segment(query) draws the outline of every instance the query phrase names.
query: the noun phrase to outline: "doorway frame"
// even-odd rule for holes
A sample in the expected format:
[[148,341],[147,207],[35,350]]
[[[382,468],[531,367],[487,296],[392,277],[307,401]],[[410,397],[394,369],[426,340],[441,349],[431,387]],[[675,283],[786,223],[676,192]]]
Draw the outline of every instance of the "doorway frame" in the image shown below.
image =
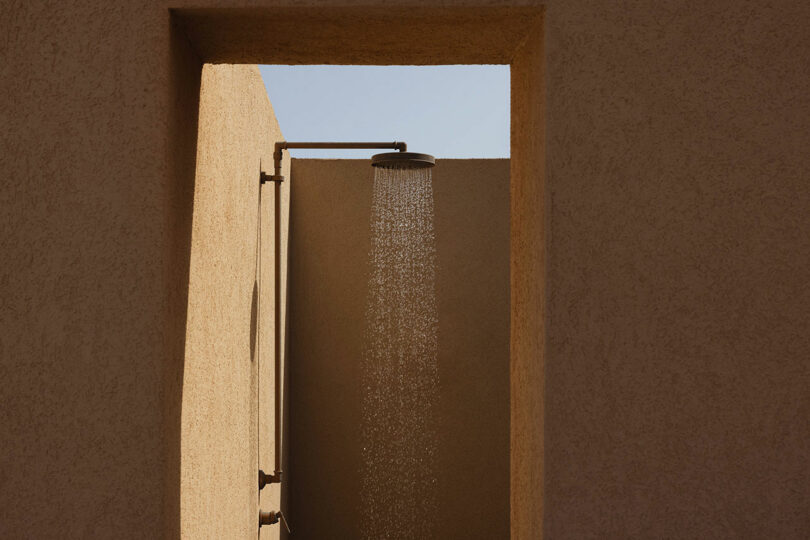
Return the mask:
[[175,55],[183,60],[173,63],[171,76],[191,70],[201,71],[203,63],[262,64],[421,65],[473,64],[509,64],[511,73],[510,154],[510,526],[512,539],[541,538],[543,521],[545,352],[546,344],[546,273],[549,217],[546,175],[544,9],[542,3],[494,4],[480,0],[456,6],[432,6],[430,1],[415,2],[406,7],[371,6],[348,2],[339,7],[306,5],[239,8],[216,8],[170,9],[170,18],[181,30],[197,57]]

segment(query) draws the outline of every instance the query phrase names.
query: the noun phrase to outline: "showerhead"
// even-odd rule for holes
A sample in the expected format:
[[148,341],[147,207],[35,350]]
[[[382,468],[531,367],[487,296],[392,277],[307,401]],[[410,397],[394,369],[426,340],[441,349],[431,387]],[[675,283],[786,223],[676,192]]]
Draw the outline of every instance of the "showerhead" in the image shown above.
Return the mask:
[[391,152],[389,153],[383,153],[372,156],[371,163],[373,167],[377,167],[393,169],[421,169],[433,167],[435,164],[435,159],[433,155],[409,152]]

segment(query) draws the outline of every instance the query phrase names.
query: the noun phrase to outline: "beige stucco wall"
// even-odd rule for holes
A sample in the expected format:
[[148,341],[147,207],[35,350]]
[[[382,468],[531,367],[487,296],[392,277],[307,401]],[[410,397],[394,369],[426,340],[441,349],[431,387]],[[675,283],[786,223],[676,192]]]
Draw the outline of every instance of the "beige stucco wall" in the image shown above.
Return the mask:
[[[808,196],[810,89],[806,58],[810,55],[810,4],[785,0],[769,3],[728,0],[706,3],[549,1],[540,35],[536,15],[487,0],[413,1],[393,7],[387,2],[310,1],[82,2],[54,4],[34,0],[2,4],[0,55],[0,254],[0,381],[2,464],[0,476],[0,537],[175,537],[180,533],[181,426],[199,87],[203,61],[258,62],[441,63],[497,60],[522,65],[520,93],[527,113],[512,135],[512,292],[525,303],[513,309],[512,339],[513,529],[517,538],[578,537],[598,534],[731,536],[748,533],[772,537],[807,537],[808,468],[801,449],[808,447],[807,338]],[[173,26],[169,9],[191,5],[220,31],[211,33]],[[38,519],[43,503],[54,518]]]
[[[188,312],[182,393],[180,487],[181,536],[188,538],[246,538],[256,533],[258,509],[257,469],[273,472],[274,342],[274,229],[275,193],[273,184],[259,185],[260,170],[272,171],[273,144],[283,138],[256,66],[204,65],[202,75],[188,294]],[[282,184],[282,267],[286,262],[287,207],[290,182]],[[263,510],[279,510],[278,485],[267,487],[261,492]],[[282,172],[288,174],[288,158]]]
[[[291,243],[290,408],[290,516],[297,538],[360,538],[361,500],[362,353],[369,270],[373,173],[368,160],[326,160],[292,159]],[[509,160],[439,160],[433,172],[436,248],[436,295],[438,311],[438,354],[439,392],[436,403],[437,437],[437,509],[436,538],[506,538],[509,533]]]

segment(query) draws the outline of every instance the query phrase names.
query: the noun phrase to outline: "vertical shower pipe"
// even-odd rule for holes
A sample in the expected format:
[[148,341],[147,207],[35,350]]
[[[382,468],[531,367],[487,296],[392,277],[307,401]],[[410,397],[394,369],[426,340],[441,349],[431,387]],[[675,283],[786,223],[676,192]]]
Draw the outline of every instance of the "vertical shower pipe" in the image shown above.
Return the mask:
[[281,238],[281,206],[280,202],[281,194],[281,181],[275,181],[274,186],[274,311],[275,330],[274,345],[274,383],[275,387],[274,398],[274,430],[275,434],[274,441],[274,453],[275,469],[274,476],[278,476],[278,482],[281,483],[282,472],[281,453],[282,424],[281,419],[282,415],[281,398],[283,383],[281,371],[281,333],[282,324],[281,317],[281,252],[280,248]]
[[281,303],[280,286],[281,282],[280,247],[280,229],[281,221],[280,217],[281,207],[280,200],[281,192],[280,188],[284,178],[279,174],[271,176],[261,172],[260,186],[269,181],[274,183],[274,380],[275,389],[274,394],[274,457],[275,467],[272,475],[265,474],[263,470],[259,470],[259,489],[261,490],[265,485],[273,483],[281,483],[282,479],[281,456],[281,391],[282,391],[280,346],[281,336]]

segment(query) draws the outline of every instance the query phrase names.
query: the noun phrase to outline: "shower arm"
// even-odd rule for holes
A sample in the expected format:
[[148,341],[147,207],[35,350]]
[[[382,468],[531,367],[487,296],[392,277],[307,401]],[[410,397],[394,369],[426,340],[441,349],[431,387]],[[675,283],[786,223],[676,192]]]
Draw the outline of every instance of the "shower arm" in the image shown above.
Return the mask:
[[281,141],[275,143],[275,148],[273,156],[274,160],[274,175],[261,174],[261,183],[263,184],[268,181],[277,182],[284,182],[284,177],[281,173],[281,166],[283,150],[287,149],[393,149],[402,152],[407,152],[407,143],[398,141],[390,142],[293,142]]

